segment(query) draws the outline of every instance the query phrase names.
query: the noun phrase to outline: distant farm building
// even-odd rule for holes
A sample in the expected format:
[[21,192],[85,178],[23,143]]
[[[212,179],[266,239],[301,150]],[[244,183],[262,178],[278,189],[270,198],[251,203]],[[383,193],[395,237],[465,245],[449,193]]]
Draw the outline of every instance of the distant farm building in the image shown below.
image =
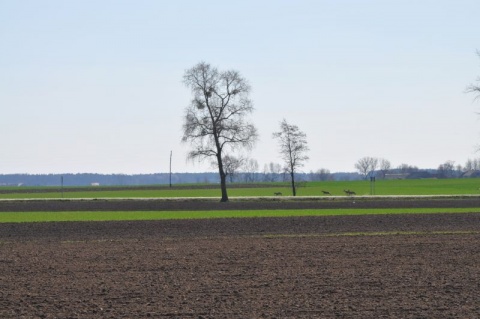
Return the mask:
[[464,178],[476,178],[480,177],[480,171],[476,170],[470,170],[463,173],[461,177]]
[[386,173],[384,179],[389,180],[400,180],[405,179],[407,178],[409,174],[407,173]]
[[416,172],[404,173],[389,173],[385,174],[385,179],[390,180],[394,180],[413,179],[417,179],[434,178],[437,176],[427,171],[414,171]]

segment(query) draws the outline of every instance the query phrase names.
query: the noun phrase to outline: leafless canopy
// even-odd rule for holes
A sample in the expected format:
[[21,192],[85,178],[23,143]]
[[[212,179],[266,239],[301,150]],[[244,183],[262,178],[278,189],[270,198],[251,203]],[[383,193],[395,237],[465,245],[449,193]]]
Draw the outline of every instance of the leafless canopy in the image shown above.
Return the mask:
[[359,172],[359,173],[363,175],[365,179],[367,178],[369,174],[373,173],[377,167],[378,163],[378,158],[370,157],[364,157],[360,159],[359,159],[355,165],[355,167]]
[[202,61],[190,69],[186,70],[183,79],[184,84],[192,90],[193,98],[190,105],[186,108],[183,127],[183,142],[188,142],[192,145],[192,149],[189,153],[189,158],[201,160],[207,157],[215,157],[218,165],[222,188],[222,201],[228,201],[224,182],[226,174],[223,167],[223,156],[226,151],[231,152],[239,148],[251,148],[256,141],[258,136],[256,128],[246,119],[253,111],[253,105],[249,95],[251,89],[246,80],[235,70],[221,71]]
[[279,140],[280,153],[285,165],[286,170],[291,176],[293,196],[296,196],[296,190],[295,186],[294,175],[298,168],[302,167],[309,158],[306,154],[309,149],[308,147],[305,133],[299,130],[298,126],[289,124],[285,119],[280,124],[280,131],[273,133],[273,137]]

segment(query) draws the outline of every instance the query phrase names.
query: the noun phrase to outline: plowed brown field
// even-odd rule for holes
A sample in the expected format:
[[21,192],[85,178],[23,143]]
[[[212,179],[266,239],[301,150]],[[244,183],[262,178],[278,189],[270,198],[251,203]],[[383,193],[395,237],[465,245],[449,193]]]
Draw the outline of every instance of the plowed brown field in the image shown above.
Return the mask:
[[458,214],[341,216],[321,217],[230,219],[167,221],[50,223],[0,224],[0,318],[480,318],[480,214]]

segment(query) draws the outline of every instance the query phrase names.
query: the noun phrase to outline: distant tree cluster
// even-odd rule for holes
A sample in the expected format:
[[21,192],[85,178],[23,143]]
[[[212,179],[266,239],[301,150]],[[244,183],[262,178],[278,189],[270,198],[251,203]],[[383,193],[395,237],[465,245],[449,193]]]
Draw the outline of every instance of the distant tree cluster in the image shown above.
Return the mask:
[[476,158],[474,159],[469,159],[467,160],[463,169],[465,171],[480,171],[480,158]]
[[284,181],[285,177],[285,173],[286,173],[281,165],[277,163],[270,162],[269,164],[265,164],[264,166],[263,173],[263,181],[266,182],[273,182]]
[[369,177],[373,176],[378,167],[380,173],[384,176],[391,168],[391,162],[383,158],[369,157],[364,157],[355,162],[355,167],[360,174],[366,179]]
[[416,166],[403,163],[399,165],[397,169],[400,173],[405,174],[411,173],[419,171],[419,168]]
[[313,181],[326,181],[333,180],[333,176],[329,170],[324,168],[322,168],[314,172],[312,171],[310,171],[310,180]]
[[456,178],[461,177],[463,173],[470,171],[480,171],[480,158],[472,159],[468,159],[464,167],[460,165],[455,165],[455,161],[448,160],[441,164],[435,169],[429,169],[427,174],[426,170],[421,170],[416,166],[403,163],[394,168],[393,168],[389,160],[371,157],[363,157],[356,162],[355,167],[364,180],[370,176],[385,178],[390,174],[394,175],[394,177],[403,176],[411,176],[408,178],[424,178],[428,177],[443,178]]
[[455,177],[455,173],[454,175],[455,170],[454,161],[447,161],[444,163],[439,165],[439,166],[437,169],[437,177],[440,178],[451,178]]

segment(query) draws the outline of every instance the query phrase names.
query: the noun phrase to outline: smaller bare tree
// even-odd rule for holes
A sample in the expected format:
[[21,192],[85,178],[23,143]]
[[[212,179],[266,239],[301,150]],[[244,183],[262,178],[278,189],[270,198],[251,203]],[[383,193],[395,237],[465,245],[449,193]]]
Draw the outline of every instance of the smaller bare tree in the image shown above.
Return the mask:
[[259,167],[258,162],[257,160],[250,158],[251,159],[246,159],[243,164],[242,169],[244,173],[244,178],[245,182],[250,183],[255,182],[256,180],[256,176],[258,172]]
[[273,133],[273,138],[278,139],[279,143],[281,157],[284,160],[286,172],[290,175],[292,191],[293,196],[296,196],[295,174],[300,167],[303,167],[305,160],[306,162],[309,158],[306,154],[309,149],[308,147],[305,133],[299,130],[298,126],[289,124],[284,118],[280,125],[280,131]]
[[373,157],[364,157],[360,159],[359,159],[355,165],[355,167],[361,175],[363,175],[364,179],[368,179],[366,178],[373,173],[377,167],[378,163],[378,159]]
[[468,159],[464,167],[465,172],[466,171],[475,170],[474,168],[474,164],[472,160],[470,159]]
[[264,166],[263,175],[263,181],[268,182],[275,182],[281,180],[282,168],[281,164],[270,162],[269,164],[265,164]]
[[379,169],[382,174],[382,176],[384,179],[387,173],[391,168],[391,162],[386,159],[383,158],[379,160]]
[[454,161],[446,161],[446,162],[440,165],[439,166],[437,170],[437,176],[440,178],[450,178],[454,177],[454,172],[455,168],[454,165]]
[[[223,162],[225,173],[230,183],[233,183],[236,176],[242,166],[243,166],[246,159],[241,157],[236,157],[229,155],[225,155],[223,159]],[[216,162],[212,162],[213,166],[216,167]]]

